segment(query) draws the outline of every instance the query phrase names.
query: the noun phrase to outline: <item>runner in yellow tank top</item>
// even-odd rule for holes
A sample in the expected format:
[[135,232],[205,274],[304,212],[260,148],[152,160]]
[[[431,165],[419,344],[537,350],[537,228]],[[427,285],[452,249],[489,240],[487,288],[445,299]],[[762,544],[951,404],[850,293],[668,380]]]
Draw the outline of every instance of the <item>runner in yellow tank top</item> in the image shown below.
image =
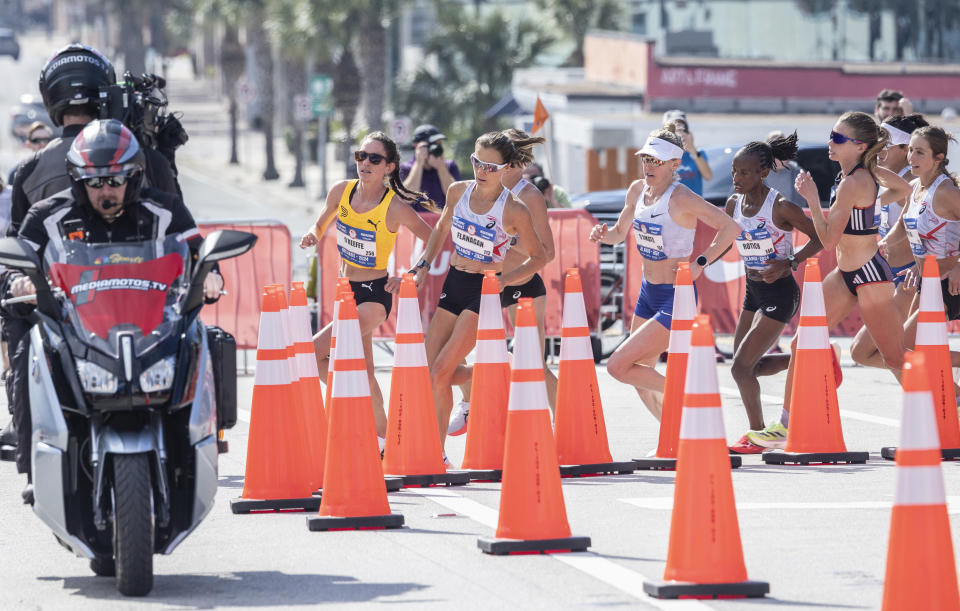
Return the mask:
[[[363,340],[377,432],[382,441],[386,431],[386,417],[383,406],[383,396],[374,376],[372,353],[372,332],[389,316],[393,303],[393,294],[399,290],[400,278],[388,278],[387,265],[401,224],[426,243],[432,230],[411,205],[417,201],[429,208],[436,208],[424,194],[404,188],[399,176],[399,156],[396,144],[384,132],[373,132],[365,138],[355,156],[359,180],[339,181],[328,192],[324,208],[314,225],[301,239],[300,248],[315,246],[331,221],[335,222],[338,249],[341,257],[339,274],[348,278],[355,296]],[[313,339],[321,381],[326,381],[329,363],[331,324],[327,324]]]

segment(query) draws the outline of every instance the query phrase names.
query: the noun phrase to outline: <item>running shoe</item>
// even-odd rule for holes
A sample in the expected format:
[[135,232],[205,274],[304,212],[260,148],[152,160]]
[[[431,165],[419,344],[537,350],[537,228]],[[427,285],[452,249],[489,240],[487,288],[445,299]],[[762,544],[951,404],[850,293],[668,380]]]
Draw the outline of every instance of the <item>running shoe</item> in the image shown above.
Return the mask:
[[[729,452],[737,454],[758,454],[763,452],[766,449],[753,443],[747,438],[749,433],[743,435],[736,443],[728,447]],[[752,432],[760,432],[758,431],[749,431]]]
[[843,375],[839,360],[841,355],[841,350],[839,345],[835,342],[830,342],[833,355],[833,366],[835,378],[835,384],[838,388],[842,383],[843,379]]
[[452,461],[450,461],[445,452],[443,452],[442,457],[443,462],[445,467],[449,469],[454,467]]
[[766,449],[784,449],[786,442],[788,429],[781,424],[780,420],[776,420],[761,431],[749,431],[745,436],[747,440],[753,444]]
[[459,401],[456,411],[451,418],[448,428],[448,435],[453,436],[459,436],[465,434],[467,430],[467,422],[469,411],[469,402]]

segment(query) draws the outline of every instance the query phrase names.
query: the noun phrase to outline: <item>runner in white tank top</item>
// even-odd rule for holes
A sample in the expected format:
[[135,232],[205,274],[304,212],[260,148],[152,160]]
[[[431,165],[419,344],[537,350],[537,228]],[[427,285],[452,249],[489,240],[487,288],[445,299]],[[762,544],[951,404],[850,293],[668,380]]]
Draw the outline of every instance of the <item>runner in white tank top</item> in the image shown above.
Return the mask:
[[940,174],[922,195],[923,187],[918,179],[914,181],[912,194],[907,208],[902,215],[902,220],[914,257],[921,258],[928,254],[932,254],[938,259],[957,256],[960,245],[960,221],[947,219],[937,214],[934,204],[936,193],[941,184],[952,179],[945,174]]
[[[719,209],[676,182],[675,172],[683,154],[682,142],[677,134],[665,129],[652,133],[639,152],[643,175],[631,185],[627,192],[624,207],[615,225],[611,229],[605,224],[594,226],[589,239],[609,244],[621,243],[632,231],[637,243],[637,247],[643,258],[643,279],[631,326],[631,336],[618,347],[607,363],[607,370],[615,379],[636,387],[642,401],[655,417],[660,418],[664,377],[654,369],[659,356],[668,347],[673,308],[674,283],[679,262],[690,260],[691,275],[695,280],[702,273],[704,266],[717,259],[728,248],[740,231],[736,224]],[[700,253],[693,251],[693,240],[698,220],[717,230],[715,238],[708,248]]]

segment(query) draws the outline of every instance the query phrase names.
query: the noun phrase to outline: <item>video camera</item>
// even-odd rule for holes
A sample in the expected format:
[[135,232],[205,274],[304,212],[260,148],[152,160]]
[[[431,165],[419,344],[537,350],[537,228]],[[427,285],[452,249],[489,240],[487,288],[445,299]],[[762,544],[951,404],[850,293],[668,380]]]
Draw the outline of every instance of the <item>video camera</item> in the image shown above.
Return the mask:
[[119,119],[136,135],[141,145],[156,149],[172,159],[175,149],[187,142],[189,137],[178,118],[172,114],[167,113],[168,100],[165,92],[166,82],[164,78],[154,74],[144,74],[138,77],[128,71],[124,73],[122,81],[117,84],[99,88],[99,119]]

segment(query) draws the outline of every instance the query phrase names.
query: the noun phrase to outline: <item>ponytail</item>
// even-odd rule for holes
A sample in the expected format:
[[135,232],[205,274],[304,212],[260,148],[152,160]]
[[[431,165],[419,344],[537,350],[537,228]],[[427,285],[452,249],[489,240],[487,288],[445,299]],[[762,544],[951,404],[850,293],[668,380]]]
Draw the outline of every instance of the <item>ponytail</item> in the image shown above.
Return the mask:
[[440,208],[424,193],[412,190],[403,185],[400,175],[400,159],[397,145],[388,135],[381,131],[376,131],[367,135],[363,140],[374,140],[380,142],[386,150],[386,162],[395,164],[394,170],[387,178],[388,187],[409,202],[420,204],[425,209],[432,212],[440,212]]
[[878,163],[877,156],[887,144],[889,137],[885,130],[880,129],[873,117],[863,112],[852,111],[844,114],[840,117],[839,122],[848,125],[854,133],[854,138],[865,144],[867,148],[861,157],[861,162],[876,181],[876,170]]
[[774,166],[774,160],[785,161],[795,159],[798,151],[798,141],[797,132],[795,131],[789,136],[778,135],[768,138],[766,142],[754,141],[747,144],[738,151],[737,155],[753,154],[757,157],[762,169],[772,170]]
[[533,137],[521,130],[514,128],[508,129],[502,133],[513,142],[516,159],[511,165],[514,167],[525,167],[534,161],[533,148],[536,145],[545,143],[546,139],[542,137]]

